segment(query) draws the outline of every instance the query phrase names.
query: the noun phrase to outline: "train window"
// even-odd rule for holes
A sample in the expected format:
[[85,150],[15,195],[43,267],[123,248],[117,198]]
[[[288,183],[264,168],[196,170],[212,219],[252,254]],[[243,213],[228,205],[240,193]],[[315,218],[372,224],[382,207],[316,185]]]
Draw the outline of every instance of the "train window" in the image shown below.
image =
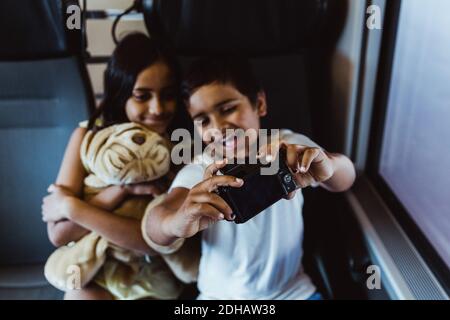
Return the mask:
[[447,15],[450,10],[450,2],[443,0],[428,1],[426,7],[421,0],[407,0],[399,4],[391,38],[390,52],[383,62],[389,66],[384,75],[381,71],[379,79],[384,80],[384,99],[379,106],[383,110],[374,123],[378,127],[376,159],[372,169],[379,186],[396,215],[426,259],[447,275],[450,265],[450,202],[448,182],[450,178],[450,92],[447,87],[450,82],[450,20]]

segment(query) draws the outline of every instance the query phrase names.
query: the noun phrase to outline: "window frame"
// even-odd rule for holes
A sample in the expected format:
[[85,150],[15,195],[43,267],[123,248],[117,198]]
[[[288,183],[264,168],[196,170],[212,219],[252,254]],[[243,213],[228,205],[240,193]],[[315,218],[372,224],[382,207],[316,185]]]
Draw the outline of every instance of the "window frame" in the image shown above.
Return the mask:
[[369,179],[385,202],[395,218],[401,226],[446,292],[450,295],[450,285],[449,268],[410,214],[381,175],[379,169],[383,139],[384,139],[385,123],[389,99],[391,81],[394,62],[397,39],[397,35],[402,4],[402,0],[389,0],[386,5],[386,10],[381,47],[379,64],[376,83],[374,103],[370,132],[368,152],[371,156],[367,158],[366,169],[366,173]]

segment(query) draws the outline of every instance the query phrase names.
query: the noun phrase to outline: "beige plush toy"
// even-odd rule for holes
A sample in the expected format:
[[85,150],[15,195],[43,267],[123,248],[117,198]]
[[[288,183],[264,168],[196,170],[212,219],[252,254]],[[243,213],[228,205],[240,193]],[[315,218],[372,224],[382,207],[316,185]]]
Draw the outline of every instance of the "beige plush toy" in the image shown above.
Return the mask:
[[[142,298],[173,299],[178,297],[182,287],[164,260],[168,258],[169,262],[181,260],[176,255],[183,255],[183,249],[177,254],[163,257],[156,251],[150,258],[141,256],[129,250],[117,247],[96,233],[91,232],[78,241],[57,249],[49,258],[45,267],[45,276],[50,283],[59,289],[65,291],[74,287],[83,287],[93,280],[118,299],[138,299]],[[169,142],[156,133],[136,123],[125,123],[108,127],[96,132],[88,131],[82,143],[80,153],[82,162],[89,174],[84,181],[84,199],[88,200],[108,186],[138,183],[152,181],[165,176],[170,170],[170,151]],[[151,199],[146,196],[130,196],[113,213],[121,216],[141,220]],[[175,267],[176,271],[183,277],[183,266]],[[151,207],[161,200],[157,198],[152,201]],[[190,266],[196,266],[198,260],[193,262]]]

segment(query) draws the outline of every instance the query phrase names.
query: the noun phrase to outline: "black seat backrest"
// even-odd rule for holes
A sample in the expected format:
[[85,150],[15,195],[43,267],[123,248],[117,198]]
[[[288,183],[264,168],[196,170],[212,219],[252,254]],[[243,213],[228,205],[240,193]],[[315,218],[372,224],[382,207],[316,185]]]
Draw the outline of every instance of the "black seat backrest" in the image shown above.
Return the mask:
[[[184,61],[189,61],[198,56],[211,55],[242,54],[248,56],[253,64],[255,71],[260,78],[267,95],[269,112],[262,125],[267,128],[286,128],[309,135],[322,146],[328,148],[332,143],[331,120],[329,114],[331,103],[331,63],[335,45],[343,26],[347,9],[347,1],[323,0],[143,0],[144,14],[147,28],[151,36],[161,37],[163,41],[170,41]],[[326,289],[327,278],[319,264],[314,261],[320,261],[321,251],[317,236],[321,231],[318,227],[324,220],[324,213],[317,212],[313,195],[305,191],[305,203],[308,203],[303,213],[305,220],[304,264],[305,268],[321,291],[329,297],[333,296],[332,290]],[[314,219],[321,223],[310,223]]]
[[194,55],[240,53],[251,56],[291,54],[312,46],[323,31],[330,4],[330,0],[248,0],[244,1],[236,0],[162,0],[144,0],[145,20],[150,33],[156,29],[155,19],[159,19],[162,23],[167,36],[171,39],[178,52],[183,55]]
[[0,193],[0,266],[36,264],[43,263],[53,249],[47,237],[46,226],[41,219],[41,204],[48,185],[55,180],[63,154],[71,133],[78,123],[88,117],[89,112],[94,106],[94,99],[87,73],[81,58],[82,49],[80,30],[67,30],[66,25],[66,8],[78,1],[42,0],[1,0],[0,5],[0,96],[0,174],[2,182]]
[[[329,33],[330,21],[335,11],[333,0],[217,0],[213,1],[205,0],[143,0],[144,16],[147,28],[151,36],[159,36],[175,48],[184,61],[189,61],[194,57],[209,55],[240,54],[248,56],[253,63],[255,71],[260,78],[267,95],[269,107],[269,116],[263,120],[263,126],[269,128],[287,128],[310,135],[314,135],[312,115],[323,103],[330,77],[330,72],[320,64],[330,63],[319,57],[330,47],[330,42],[334,41],[334,33]],[[321,90],[317,90],[316,82],[322,84]]]

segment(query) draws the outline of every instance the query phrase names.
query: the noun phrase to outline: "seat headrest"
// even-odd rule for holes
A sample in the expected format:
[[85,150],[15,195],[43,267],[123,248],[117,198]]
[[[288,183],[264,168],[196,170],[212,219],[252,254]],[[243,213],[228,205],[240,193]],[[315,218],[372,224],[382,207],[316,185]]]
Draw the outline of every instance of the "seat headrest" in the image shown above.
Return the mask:
[[253,56],[292,53],[311,46],[314,41],[319,37],[331,5],[332,0],[213,0],[142,0],[145,20],[149,33],[152,35],[158,32],[155,20],[160,19],[167,36],[180,54],[187,55],[222,54],[238,53]]
[[69,30],[66,26],[67,17],[71,16],[71,12],[67,13],[67,8],[71,5],[78,5],[78,0],[0,0],[0,40],[2,44],[0,46],[0,60],[19,60],[47,58],[72,55],[81,52],[81,30],[77,29]]

